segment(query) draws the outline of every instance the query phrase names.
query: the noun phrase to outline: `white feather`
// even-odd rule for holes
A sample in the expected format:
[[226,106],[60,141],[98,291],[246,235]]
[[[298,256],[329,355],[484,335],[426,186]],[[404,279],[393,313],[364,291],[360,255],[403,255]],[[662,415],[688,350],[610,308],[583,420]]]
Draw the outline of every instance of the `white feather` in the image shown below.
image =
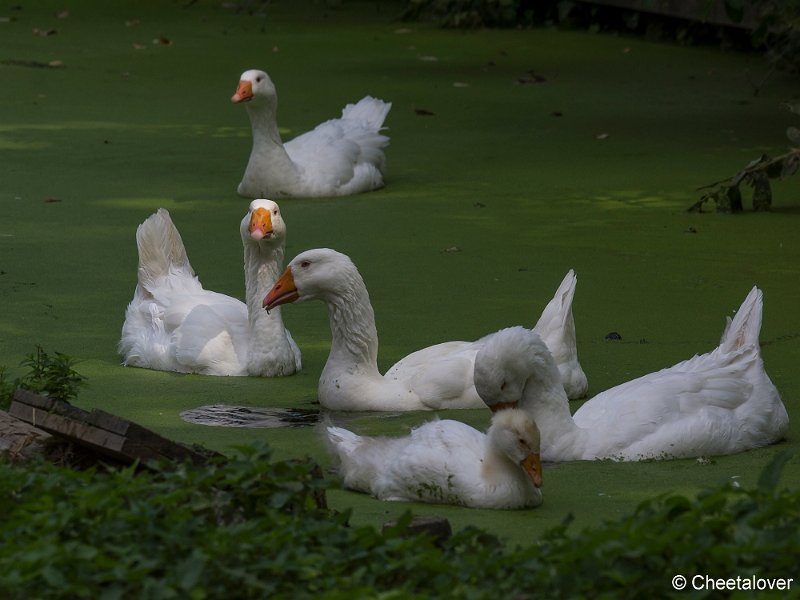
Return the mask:
[[762,310],[762,293],[754,287],[726,329],[720,345],[711,352],[693,357],[666,369],[651,373],[602,392],[588,401],[571,416],[568,402],[560,383],[558,370],[545,346],[536,334],[520,327],[503,330],[490,337],[476,358],[475,387],[488,405],[516,402],[535,419],[542,432],[542,458],[548,461],[607,458],[626,460],[732,454],[781,440],[788,428],[788,415],[778,392],[765,371],[758,341]]
[[[332,410],[432,410],[450,408],[472,408],[484,406],[473,384],[474,359],[484,340],[446,342],[414,352],[398,362],[381,375],[377,366],[378,340],[374,314],[364,281],[349,257],[330,249],[317,249],[303,252],[292,260],[281,279],[269,293],[265,302],[281,294],[290,278],[298,296],[276,301],[276,305],[286,301],[318,299],[327,303],[332,334],[331,350],[319,382],[319,400],[322,405]],[[569,364],[565,381],[583,381],[583,385],[574,386],[583,393],[586,379],[578,361],[571,310],[572,293],[565,296],[561,287],[556,310],[548,304],[549,317],[541,319],[538,326],[552,318],[555,323],[549,339],[565,365]],[[570,287],[574,287],[574,274],[570,271],[565,279]],[[556,331],[559,327],[569,330],[560,336]]]
[[337,196],[354,194],[383,187],[384,150],[390,139],[379,132],[392,105],[370,96],[345,107],[340,118],[325,121],[312,130],[283,144],[277,124],[277,95],[274,84],[264,71],[250,70],[242,74],[234,102],[245,102],[251,124],[253,139],[251,154],[242,180],[238,187],[238,194],[247,197],[290,197]]
[[327,427],[329,446],[336,457],[345,487],[371,494],[382,500],[453,504],[479,508],[508,509],[539,506],[542,502],[542,492],[525,473],[519,463],[530,455],[538,455],[539,435],[535,425],[523,411],[508,410],[494,416],[490,429],[484,434],[461,422],[450,420],[434,420],[412,430],[408,436],[396,438],[380,437],[363,437],[338,427]]
[[[283,324],[279,310],[268,315],[261,307],[261,300],[280,272],[284,253],[285,229],[277,204],[270,200],[254,200],[239,227],[244,248],[246,304],[235,298],[204,289],[189,262],[182,240],[167,211],[161,208],[138,227],[136,236],[139,255],[138,281],[133,298],[126,311],[119,348],[125,365],[161,370],[219,375],[248,375],[271,376],[292,374],[301,367],[300,352]],[[248,229],[253,214],[258,210],[270,213],[273,232],[262,239],[253,239]]]

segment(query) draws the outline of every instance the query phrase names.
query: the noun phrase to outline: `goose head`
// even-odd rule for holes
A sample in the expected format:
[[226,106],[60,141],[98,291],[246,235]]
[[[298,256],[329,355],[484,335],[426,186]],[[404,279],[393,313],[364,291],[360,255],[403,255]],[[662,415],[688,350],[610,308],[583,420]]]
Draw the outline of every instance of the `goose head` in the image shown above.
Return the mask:
[[268,199],[256,199],[251,202],[247,213],[242,220],[240,226],[240,232],[244,243],[268,244],[273,246],[280,245],[285,240],[286,228],[278,204]]
[[242,73],[237,89],[231,99],[232,103],[251,103],[252,105],[269,104],[274,105],[277,101],[277,95],[275,87],[272,81],[265,71],[252,69]]
[[263,307],[268,310],[283,304],[314,299],[328,300],[347,297],[357,281],[362,281],[357,269],[348,256],[331,249],[321,248],[306,251],[296,256],[289,264],[284,272],[264,298]]
[[520,465],[533,484],[537,488],[542,486],[542,470],[540,456],[540,433],[536,424],[525,412],[519,409],[501,410],[493,416],[491,425],[487,433],[490,442],[494,447],[505,455],[514,463]]
[[509,408],[516,408],[522,398],[524,389],[529,378],[534,375],[547,374],[558,377],[557,368],[547,347],[537,333],[523,327],[511,327],[497,332],[487,337],[476,356],[474,370],[474,384],[479,395],[486,405],[494,412]]

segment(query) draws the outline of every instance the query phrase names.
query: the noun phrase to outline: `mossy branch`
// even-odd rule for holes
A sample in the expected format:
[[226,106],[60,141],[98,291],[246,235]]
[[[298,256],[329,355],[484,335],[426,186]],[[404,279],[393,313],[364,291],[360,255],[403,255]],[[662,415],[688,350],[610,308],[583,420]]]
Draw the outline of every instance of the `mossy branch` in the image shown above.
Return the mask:
[[[772,193],[769,179],[782,179],[794,174],[800,166],[800,148],[796,147],[777,157],[771,158],[767,155],[763,155],[757,159],[752,161],[732,177],[698,188],[698,190],[710,190],[703,194],[700,200],[691,206],[688,211],[703,212],[704,205],[711,200],[715,202],[717,212],[735,213],[743,210],[741,189],[740,185],[746,182],[753,190],[752,201],[753,211],[767,211],[771,209]],[[800,130],[791,127],[789,131],[790,139],[794,131],[800,142]]]

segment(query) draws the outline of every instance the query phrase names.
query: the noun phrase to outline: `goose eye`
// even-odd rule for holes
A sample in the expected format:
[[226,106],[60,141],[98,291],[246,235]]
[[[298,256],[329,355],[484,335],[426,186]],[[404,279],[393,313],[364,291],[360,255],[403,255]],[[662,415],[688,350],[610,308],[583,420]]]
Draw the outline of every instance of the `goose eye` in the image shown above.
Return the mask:
[[273,210],[273,214],[277,216],[279,212],[277,208],[276,208]]
[[263,78],[260,76],[259,75],[256,79],[256,82],[261,82]]
[[301,262],[300,265],[302,268],[306,268],[310,266],[311,262],[307,260],[305,260]]

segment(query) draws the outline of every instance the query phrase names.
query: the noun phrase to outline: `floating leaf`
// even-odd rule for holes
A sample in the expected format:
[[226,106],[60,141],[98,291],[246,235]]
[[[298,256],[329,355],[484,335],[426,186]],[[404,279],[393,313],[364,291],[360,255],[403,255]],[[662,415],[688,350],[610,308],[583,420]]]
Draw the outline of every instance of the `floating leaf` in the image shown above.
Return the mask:
[[600,133],[595,135],[595,139],[600,140],[604,140],[608,138],[610,134],[606,133]]
[[60,19],[64,19],[68,18],[70,13],[68,9],[64,9],[56,13],[56,18]]
[[4,60],[0,61],[0,64],[14,66],[34,68],[54,68],[58,66],[63,66],[63,62],[62,64],[61,61],[51,61],[51,63],[61,63],[60,65],[56,65],[48,63],[37,61],[33,61],[17,60],[12,59],[8,60]]
[[462,88],[469,87],[469,83],[461,82],[455,82],[454,81],[453,86],[457,88]]
[[534,84],[543,83],[547,81],[546,77],[542,76],[531,69],[517,79],[517,83],[522,85],[529,84]]

